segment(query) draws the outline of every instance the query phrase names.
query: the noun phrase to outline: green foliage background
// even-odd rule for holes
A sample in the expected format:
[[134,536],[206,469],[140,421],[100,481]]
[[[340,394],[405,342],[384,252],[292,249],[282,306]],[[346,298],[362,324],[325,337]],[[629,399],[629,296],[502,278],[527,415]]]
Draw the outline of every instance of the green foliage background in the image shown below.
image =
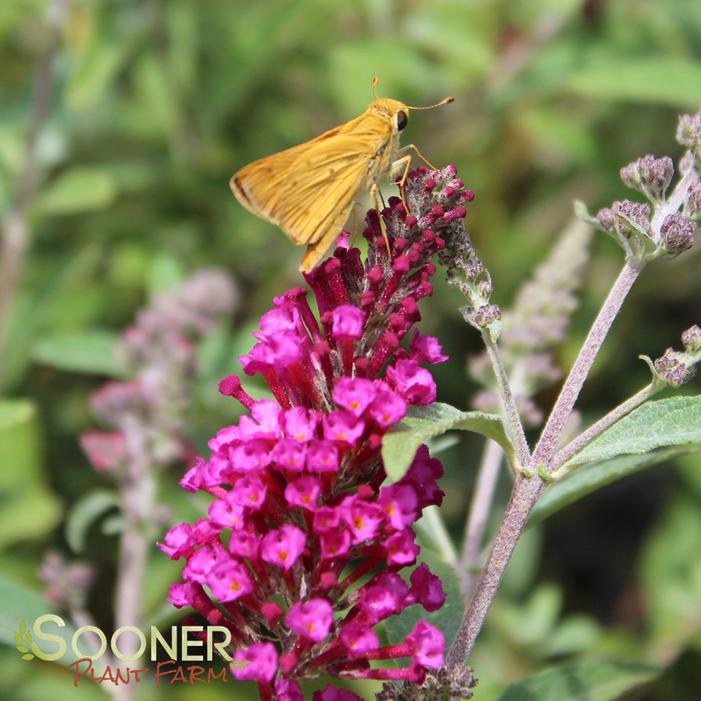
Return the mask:
[[[65,514],[84,493],[102,484],[77,447],[77,436],[92,425],[86,398],[114,370],[110,343],[154,291],[203,266],[224,266],[239,282],[243,302],[218,348],[203,357],[190,433],[200,443],[233,418],[231,406],[216,400],[216,378],[237,368],[234,358],[251,344],[250,331],[275,294],[300,282],[296,267],[301,254],[275,228],[249,215],[227,190],[231,172],[255,158],[294,144],[361,112],[370,97],[370,78],[379,75],[381,93],[420,105],[452,93],[454,105],[414,116],[404,135],[437,164],[453,162],[477,196],[467,215],[472,236],[494,279],[496,301],[505,305],[570,219],[575,197],[595,208],[627,195],[617,176],[619,167],[645,153],[679,155],[673,136],[678,112],[695,111],[701,102],[701,5],[695,0],[359,0],[338,3],[331,0],[72,0],[57,55],[57,83],[47,126],[40,140],[37,195],[31,205],[31,241],[12,313],[1,381],[6,402],[0,405],[0,565],[3,577],[39,592],[36,569],[48,547],[68,550],[64,535]],[[481,680],[477,699],[497,699],[504,687],[556,662],[605,656],[664,666],[656,681],[627,699],[696,701],[701,690],[701,465],[697,456],[654,467],[590,497],[526,533],[473,659]],[[635,289],[582,397],[582,411],[593,418],[644,385],[648,370],[636,358],[640,352],[656,357],[701,315],[698,250],[652,267]],[[41,55],[51,40],[46,0],[4,0],[0,5],[0,215],[8,211],[21,169],[32,89]],[[465,357],[479,350],[478,337],[460,319],[457,294],[441,282],[424,309],[425,330],[441,336],[452,360],[438,369],[439,399],[466,409],[476,388],[464,374]],[[68,673],[45,662],[21,660],[13,647],[0,648],[0,698],[16,701],[97,699],[105,695],[91,686],[74,687]],[[570,338],[559,354],[564,367],[570,362],[621,260],[613,242],[599,236]],[[477,438],[465,437],[443,454],[447,466],[445,516],[456,538],[461,530],[481,445]],[[88,555],[102,572],[91,604],[102,625],[108,629],[115,539],[98,531],[89,538]],[[231,684],[141,691],[141,699],[253,699],[247,687]],[[156,553],[148,581],[154,609],[174,571]],[[166,499],[182,503],[173,473]],[[556,698],[604,699],[592,685],[587,694]],[[546,698],[507,692],[505,700]],[[547,409],[555,390],[538,398]]]

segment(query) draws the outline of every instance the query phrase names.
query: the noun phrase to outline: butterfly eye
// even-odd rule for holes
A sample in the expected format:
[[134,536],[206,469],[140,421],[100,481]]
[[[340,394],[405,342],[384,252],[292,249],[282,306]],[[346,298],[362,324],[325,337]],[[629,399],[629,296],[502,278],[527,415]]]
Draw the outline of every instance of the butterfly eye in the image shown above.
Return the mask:
[[406,126],[408,122],[408,117],[406,113],[402,111],[398,111],[396,119],[398,131],[402,131]]

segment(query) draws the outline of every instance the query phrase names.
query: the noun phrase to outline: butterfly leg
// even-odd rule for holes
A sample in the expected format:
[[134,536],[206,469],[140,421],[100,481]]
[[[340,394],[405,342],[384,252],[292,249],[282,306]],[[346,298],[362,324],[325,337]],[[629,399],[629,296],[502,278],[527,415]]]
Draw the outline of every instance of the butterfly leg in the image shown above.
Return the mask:
[[426,159],[418,148],[415,144],[408,144],[399,149],[400,153],[407,150],[412,149],[416,154],[429,168],[433,170],[437,170],[437,168]]
[[410,212],[406,201],[405,190],[405,185],[412,163],[412,159],[410,155],[406,155],[393,162],[390,171],[391,175],[403,171],[400,179],[398,185],[402,202],[407,212]]
[[[382,214],[382,209],[380,209],[380,200],[382,195],[376,183],[373,183],[370,189],[370,194],[376,210],[378,214],[378,218],[382,234],[386,245],[388,256],[391,256],[391,250],[387,231]],[[379,198],[377,197],[379,192]]]

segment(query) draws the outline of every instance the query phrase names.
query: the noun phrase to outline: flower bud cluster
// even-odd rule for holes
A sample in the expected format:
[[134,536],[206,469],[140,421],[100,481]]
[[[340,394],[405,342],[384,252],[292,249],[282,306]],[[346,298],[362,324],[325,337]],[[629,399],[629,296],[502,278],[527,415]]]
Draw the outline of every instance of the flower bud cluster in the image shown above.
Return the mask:
[[236,291],[229,277],[218,271],[201,271],[176,287],[157,296],[151,305],[140,312],[135,323],[121,335],[118,351],[130,380],[108,382],[94,393],[91,399],[93,414],[113,431],[89,431],[81,436],[81,445],[95,470],[120,473],[133,455],[135,445],[139,444],[140,460],[154,466],[163,466],[183,457],[187,449],[181,435],[185,424],[189,384],[195,370],[196,344],[222,316],[232,311],[237,301]]
[[696,374],[696,366],[701,360],[701,329],[697,324],[683,332],[681,339],[685,351],[677,351],[669,347],[662,356],[653,362],[654,370],[657,377],[671,387],[677,388],[690,381]]
[[616,239],[624,250],[628,259],[639,265],[661,256],[675,256],[693,247],[698,220],[701,216],[701,184],[697,170],[696,160],[701,154],[701,111],[695,115],[681,115],[677,132],[677,141],[688,148],[678,165],[680,179],[672,191],[668,192],[674,172],[674,166],[671,158],[667,156],[659,158],[649,154],[634,161],[621,169],[620,176],[624,184],[646,196],[651,205],[626,200],[614,202],[611,206],[601,209],[595,219],[588,219]]

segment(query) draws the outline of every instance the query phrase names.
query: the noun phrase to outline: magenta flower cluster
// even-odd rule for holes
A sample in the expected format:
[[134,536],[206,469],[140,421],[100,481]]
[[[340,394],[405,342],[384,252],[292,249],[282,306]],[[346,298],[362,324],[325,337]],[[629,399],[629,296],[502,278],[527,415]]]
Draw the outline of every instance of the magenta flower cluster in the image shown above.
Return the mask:
[[[405,579],[398,572],[415,564],[420,551],[412,526],[426,506],[441,503],[441,466],[422,445],[403,479],[388,485],[381,455],[382,436],[405,417],[410,406],[430,404],[436,397],[436,385],[426,366],[447,360],[438,341],[415,330],[407,349],[400,344],[420,319],[418,300],[432,293],[431,278],[436,269],[429,259],[446,245],[440,230],[464,215],[465,192],[453,169],[428,173],[425,169],[415,172],[410,181],[453,207],[430,206],[428,228],[395,197],[382,214],[392,250],[388,252],[377,212],[368,213],[367,260],[343,238],[333,257],[306,276],[319,310],[315,315],[304,288],[293,289],[275,300],[274,308],[262,316],[255,347],[241,359],[245,374],[263,376],[275,399],[253,400],[234,375],[221,381],[220,391],[239,400],[249,411],[236,425],[221,429],[211,441],[209,459],[199,458],[180,483],[188,492],[204,491],[214,497],[206,518],[172,527],[159,547],[173,559],[184,558],[183,580],[171,587],[170,600],[177,607],[191,606],[211,623],[229,627],[237,659],[249,662],[231,670],[237,679],[255,680],[262,700],[303,701],[299,680],[324,676],[422,682],[427,671],[443,665],[444,641],[441,631],[421,620],[400,644],[383,645],[377,624],[415,604],[434,612],[446,600],[440,580],[422,563]],[[313,701],[354,701],[356,694],[330,687],[314,694]],[[408,658],[404,666],[384,666],[378,661]]]

